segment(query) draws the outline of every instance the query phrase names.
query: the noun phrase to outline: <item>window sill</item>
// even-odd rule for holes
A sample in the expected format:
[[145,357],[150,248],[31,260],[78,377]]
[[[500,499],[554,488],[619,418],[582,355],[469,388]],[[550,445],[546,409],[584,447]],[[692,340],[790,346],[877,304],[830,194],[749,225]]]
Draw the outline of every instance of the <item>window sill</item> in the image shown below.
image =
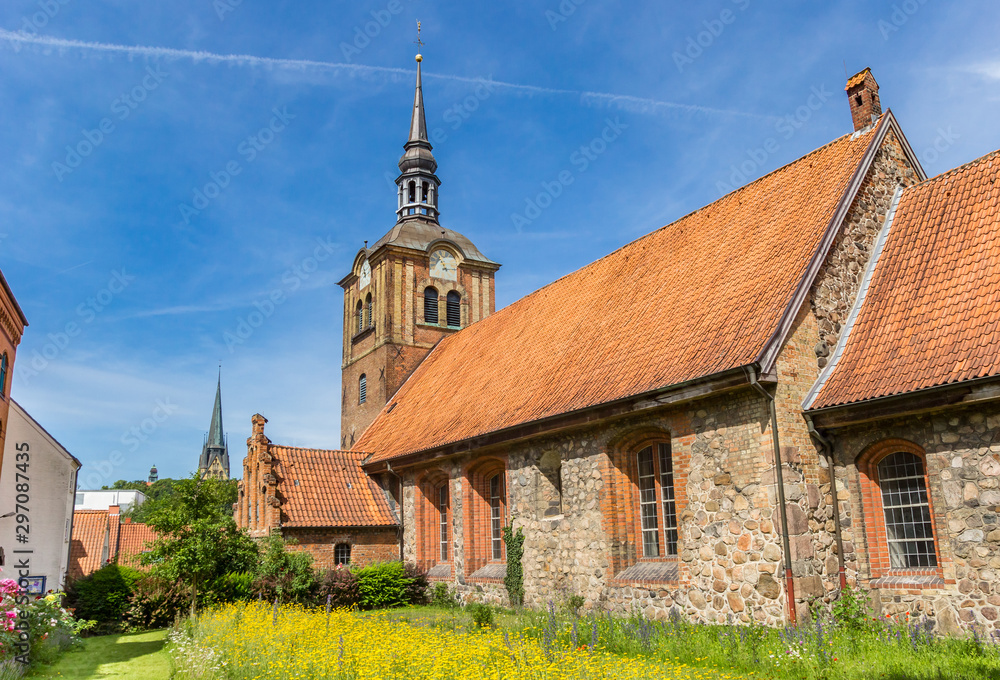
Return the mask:
[[679,571],[677,559],[655,561],[641,561],[627,568],[613,577],[612,581],[613,585],[642,584],[676,584],[679,579]]
[[358,332],[352,336],[351,341],[353,343],[355,343],[366,337],[374,331],[374,325],[371,325],[366,328]]
[[470,583],[502,583],[506,575],[506,562],[491,562],[482,567],[471,574],[468,579]]
[[928,589],[943,588],[946,584],[939,570],[931,571],[913,571],[893,572],[880,576],[869,583],[869,588],[902,589]]
[[443,562],[435,565],[427,571],[427,578],[430,580],[450,580],[452,577],[452,564],[449,562]]
[[452,326],[437,324],[432,324],[420,321],[416,324],[418,327],[442,331],[457,331],[461,330],[461,326]]

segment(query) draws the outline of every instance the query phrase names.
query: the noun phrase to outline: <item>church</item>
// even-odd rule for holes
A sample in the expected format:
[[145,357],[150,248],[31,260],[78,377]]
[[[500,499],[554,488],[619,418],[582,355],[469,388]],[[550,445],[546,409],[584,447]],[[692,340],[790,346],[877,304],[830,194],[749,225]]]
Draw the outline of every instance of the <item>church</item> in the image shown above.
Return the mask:
[[1000,151],[928,179],[868,68],[850,78],[845,87],[852,127],[827,144],[497,311],[494,276],[500,267],[463,235],[440,224],[437,166],[427,134],[418,54],[414,106],[397,182],[395,225],[371,246],[360,249],[344,279],[342,413],[340,451],[275,446],[264,434],[265,417],[254,415],[235,511],[237,523],[259,537],[275,532],[295,539],[325,567],[394,558],[416,563],[467,601],[506,602],[504,525],[523,529],[525,603],[536,608],[579,594],[588,608],[663,617],[673,609],[694,620],[788,624],[847,585],[868,592],[881,612],[927,615],[941,632],[1000,627],[1000,186]]

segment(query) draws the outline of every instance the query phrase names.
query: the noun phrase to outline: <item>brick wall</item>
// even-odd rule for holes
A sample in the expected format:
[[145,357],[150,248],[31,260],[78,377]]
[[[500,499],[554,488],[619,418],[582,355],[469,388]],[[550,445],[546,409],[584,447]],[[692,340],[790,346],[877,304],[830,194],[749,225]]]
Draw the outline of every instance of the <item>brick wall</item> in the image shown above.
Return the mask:
[[313,557],[315,569],[331,569],[336,566],[334,551],[336,544],[346,543],[351,546],[351,565],[362,566],[378,562],[399,560],[399,548],[397,528],[305,528],[285,527],[281,532],[284,539],[298,542],[289,546],[289,550],[309,552]]

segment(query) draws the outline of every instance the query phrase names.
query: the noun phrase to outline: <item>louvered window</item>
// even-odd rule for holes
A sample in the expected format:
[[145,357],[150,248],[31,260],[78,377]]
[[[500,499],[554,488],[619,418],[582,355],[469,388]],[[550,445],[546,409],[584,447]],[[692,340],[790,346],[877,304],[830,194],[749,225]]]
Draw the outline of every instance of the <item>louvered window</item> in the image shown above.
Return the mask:
[[910,452],[898,451],[888,456],[877,464],[878,481],[881,491],[891,568],[898,569],[926,568],[937,566],[932,523],[925,480],[924,465],[920,457]]
[[373,306],[372,297],[369,293],[366,298],[365,304],[364,323],[365,328],[370,328],[373,324]]
[[351,546],[346,543],[340,543],[335,545],[334,556],[336,565],[350,565],[351,550]]
[[356,328],[358,333],[364,330],[364,316],[363,305],[360,299],[357,304],[356,313]]
[[362,374],[359,379],[359,404],[365,404],[367,397],[367,386],[366,375]]
[[447,325],[450,327],[459,327],[461,324],[461,298],[458,292],[452,291],[447,294]]
[[438,291],[432,287],[427,287],[424,292],[424,322],[428,324],[438,324]]

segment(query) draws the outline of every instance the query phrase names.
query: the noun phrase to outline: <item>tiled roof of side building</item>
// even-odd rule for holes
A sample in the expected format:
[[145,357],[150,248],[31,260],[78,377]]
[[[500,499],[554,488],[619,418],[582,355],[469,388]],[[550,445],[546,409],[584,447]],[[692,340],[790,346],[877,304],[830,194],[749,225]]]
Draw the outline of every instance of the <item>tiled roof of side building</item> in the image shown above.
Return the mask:
[[270,445],[267,450],[277,459],[275,472],[279,479],[278,489],[281,496],[282,527],[340,527],[393,526],[397,524],[383,493],[361,468],[365,455],[360,453],[330,450],[320,450]]
[[118,553],[118,563],[141,569],[140,555],[149,549],[147,544],[155,540],[157,536],[154,530],[144,523],[135,523],[126,521],[120,527],[120,535]]
[[109,512],[105,510],[78,510],[73,512],[73,522],[68,573],[70,578],[78,578],[89,574],[103,566],[102,559],[105,543],[108,535],[109,519]]
[[372,454],[371,462],[383,461],[753,364],[770,341],[853,178],[883,125],[872,132],[845,136],[564,277],[442,341],[418,367],[354,447]]
[[821,387],[805,407],[814,410],[906,393],[1000,374],[1000,165],[1000,149],[966,165],[903,190],[886,234],[883,250],[871,273],[868,289],[852,324],[846,327],[829,368],[820,379]]

